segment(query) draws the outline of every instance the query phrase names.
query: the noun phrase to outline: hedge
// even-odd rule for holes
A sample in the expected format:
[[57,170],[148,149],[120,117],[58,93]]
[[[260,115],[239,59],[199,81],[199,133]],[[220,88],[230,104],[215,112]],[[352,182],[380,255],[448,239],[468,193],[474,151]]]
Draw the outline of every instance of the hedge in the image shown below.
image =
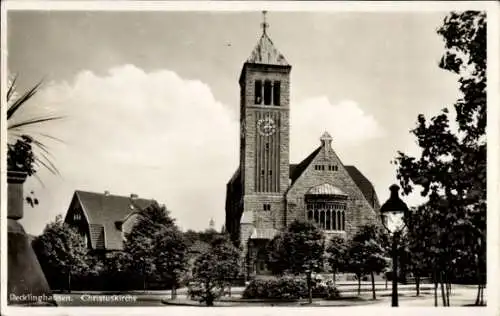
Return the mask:
[[[291,300],[295,300],[308,297],[307,283],[305,279],[293,276],[286,276],[275,279],[266,279],[268,280],[258,279],[252,280],[245,289],[242,295],[242,298],[249,299],[268,299]],[[313,280],[312,285],[312,292],[313,298],[332,299],[336,299],[340,297],[340,293],[331,281],[324,283],[317,280]]]

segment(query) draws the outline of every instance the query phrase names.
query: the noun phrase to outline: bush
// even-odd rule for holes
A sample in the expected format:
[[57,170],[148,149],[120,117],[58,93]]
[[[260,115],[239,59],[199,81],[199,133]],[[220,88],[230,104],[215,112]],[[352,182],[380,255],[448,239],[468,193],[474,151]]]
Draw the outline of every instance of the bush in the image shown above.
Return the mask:
[[[275,279],[270,279],[266,280],[258,279],[251,281],[245,289],[243,293],[242,297],[248,299],[271,299],[294,300],[308,297],[307,283],[305,279],[292,276],[286,276]],[[332,281],[324,282],[319,282],[319,280],[313,280],[312,289],[313,298],[336,299],[340,297],[340,293],[336,287],[334,286]]]
[[340,292],[337,287],[333,284],[333,281],[328,281],[326,285],[326,295],[324,298],[328,300],[335,300],[340,298]]
[[266,280],[258,279],[251,281],[245,290],[242,296],[243,298],[256,299],[285,299],[294,300],[303,297],[307,294],[307,283],[302,279],[285,276],[278,279],[270,279]]
[[194,300],[201,301],[202,295],[203,297],[203,289],[201,284],[197,282],[190,282],[188,285],[188,295],[191,300]]

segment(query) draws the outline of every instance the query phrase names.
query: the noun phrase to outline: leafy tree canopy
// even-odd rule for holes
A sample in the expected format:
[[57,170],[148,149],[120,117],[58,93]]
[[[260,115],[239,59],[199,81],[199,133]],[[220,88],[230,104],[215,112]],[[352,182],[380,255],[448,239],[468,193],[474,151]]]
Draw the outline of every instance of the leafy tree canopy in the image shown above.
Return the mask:
[[87,273],[89,266],[87,262],[88,254],[84,238],[75,230],[62,221],[62,216],[58,215],[53,222],[49,223],[45,228],[42,234],[34,238],[32,245],[35,252],[44,272],[51,276],[61,275],[64,276],[70,273],[74,275]]
[[236,277],[239,271],[239,264],[240,262],[239,251],[227,237],[223,236],[213,241],[209,250],[203,253],[196,258],[193,269],[193,284],[190,289],[191,296],[198,298],[201,302],[205,302],[209,306],[213,305],[214,300],[222,295],[222,292],[226,284],[232,279]]
[[313,224],[309,222],[295,221],[288,226],[286,230],[276,237],[271,243],[272,247],[269,252],[269,265],[271,270],[279,273],[288,272],[296,274],[304,273],[307,271],[318,272],[322,271],[323,265],[325,245],[325,240],[321,231]]

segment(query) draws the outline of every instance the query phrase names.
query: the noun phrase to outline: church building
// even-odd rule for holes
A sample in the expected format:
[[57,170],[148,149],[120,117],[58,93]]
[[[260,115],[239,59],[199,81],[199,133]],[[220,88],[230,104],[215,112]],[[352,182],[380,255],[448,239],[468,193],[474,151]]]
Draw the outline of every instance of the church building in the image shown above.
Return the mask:
[[[265,262],[266,255],[265,248],[268,242],[283,229],[294,220],[312,221],[323,230],[327,238],[333,235],[351,237],[362,225],[378,223],[379,203],[372,184],[355,166],[343,165],[332,146],[333,138],[326,132],[319,136],[319,145],[303,160],[297,164],[291,164],[289,159],[290,141],[290,75],[292,68],[283,55],[278,51],[267,33],[268,24],[262,23],[263,33],[250,56],[243,65],[239,81],[240,89],[240,159],[239,166],[227,185],[226,202],[226,230],[234,241],[242,245],[247,276],[268,273]],[[295,131],[299,136],[301,131]]]

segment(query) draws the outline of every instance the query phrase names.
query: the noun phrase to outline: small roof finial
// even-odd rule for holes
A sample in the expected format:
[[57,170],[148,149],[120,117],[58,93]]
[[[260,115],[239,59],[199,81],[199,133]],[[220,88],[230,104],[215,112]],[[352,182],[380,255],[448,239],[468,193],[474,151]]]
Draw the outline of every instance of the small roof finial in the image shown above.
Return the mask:
[[268,24],[266,19],[267,11],[263,10],[265,11],[262,11],[263,19],[263,23],[262,21],[261,26],[263,30],[263,34],[266,34],[267,29],[269,26],[269,24]]
[[330,135],[326,130],[321,137],[320,139],[322,146],[329,145],[331,145],[332,139],[331,135]]

